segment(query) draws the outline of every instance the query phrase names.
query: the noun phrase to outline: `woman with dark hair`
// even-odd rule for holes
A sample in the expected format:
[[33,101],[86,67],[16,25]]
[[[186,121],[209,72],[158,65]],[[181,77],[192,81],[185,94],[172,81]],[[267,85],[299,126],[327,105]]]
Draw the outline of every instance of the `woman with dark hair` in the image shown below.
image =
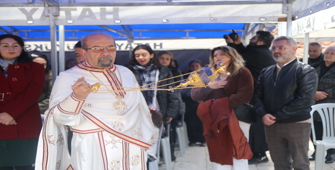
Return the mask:
[[[202,103],[199,104],[197,114],[203,122],[204,134],[209,152],[210,160],[213,164],[215,170],[222,170],[239,169],[248,170],[248,160],[253,156],[247,141],[249,134],[249,130],[250,124],[240,121],[238,121],[232,109],[250,101],[253,94],[253,78],[249,70],[244,67],[244,60],[233,47],[225,46],[213,48],[210,54],[210,62],[209,66],[218,69],[220,63],[225,66],[226,71],[230,73],[229,75],[224,74],[220,74],[219,79],[216,81],[208,83],[208,87],[204,88],[195,88],[191,90],[191,95],[194,100]],[[207,105],[211,103],[212,101],[212,105]]]
[[33,164],[35,160],[38,138],[42,124],[38,103],[38,99],[41,94],[45,77],[43,66],[32,61],[28,54],[24,49],[24,43],[21,37],[9,34],[0,35],[0,89],[0,170],[34,170]]
[[52,87],[51,80],[51,74],[49,62],[46,55],[42,54],[35,54],[33,53],[29,55],[34,59],[32,61],[43,65],[44,66],[45,74],[45,80],[41,96],[40,97],[38,100],[41,114],[45,114],[43,113],[48,109],[49,105],[49,99]]
[[[129,64],[129,68],[134,74],[140,86],[143,86],[143,88],[159,89],[167,89],[173,86],[174,79],[168,79],[173,77],[173,76],[169,68],[166,67],[159,64],[154,52],[149,45],[139,45],[133,49],[131,59]],[[163,114],[163,122],[168,123],[172,121],[172,119],[176,117],[177,114],[178,102],[177,94],[171,91],[163,90],[148,90],[146,91],[142,91],[144,97],[149,107],[153,107],[159,111]],[[172,158],[175,156],[171,154]]]

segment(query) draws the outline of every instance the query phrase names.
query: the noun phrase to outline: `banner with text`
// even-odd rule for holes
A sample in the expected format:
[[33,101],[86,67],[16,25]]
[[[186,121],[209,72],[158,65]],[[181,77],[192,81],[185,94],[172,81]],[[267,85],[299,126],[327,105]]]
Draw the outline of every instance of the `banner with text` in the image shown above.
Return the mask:
[[[226,45],[224,39],[195,39],[191,40],[187,39],[182,39],[184,40],[147,40],[135,41],[129,45],[127,41],[116,41],[116,44],[117,50],[126,51],[132,50],[134,48],[138,45],[141,44],[146,44],[150,46],[153,50],[171,50],[194,49],[211,49],[218,46]],[[25,44],[25,48],[27,51],[31,51],[36,50],[45,52],[50,51],[51,47],[51,43],[48,41],[26,41]],[[65,48],[64,51],[74,51],[74,45],[78,42],[76,41],[66,41],[64,45]],[[57,51],[59,51],[59,44],[57,44]]]
[[306,33],[335,27],[335,7],[333,7],[328,9],[327,9],[305,17],[298,19],[297,20],[292,22],[294,24],[292,25],[293,33],[292,31],[293,36],[302,35]]

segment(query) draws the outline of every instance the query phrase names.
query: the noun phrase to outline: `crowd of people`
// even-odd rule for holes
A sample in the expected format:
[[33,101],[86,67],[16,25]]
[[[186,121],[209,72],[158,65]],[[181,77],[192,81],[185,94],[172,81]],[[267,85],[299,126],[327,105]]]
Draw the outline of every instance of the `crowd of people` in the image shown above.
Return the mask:
[[[9,34],[0,35],[0,170],[65,169],[147,169],[148,163],[157,159],[158,140],[164,135],[170,138],[171,160],[176,161],[175,147],[178,141],[176,129],[180,122],[185,122],[190,147],[208,147],[210,160],[215,170],[248,169],[248,164],[257,164],[269,161],[265,152],[269,151],[275,169],[309,169],[309,161],[315,160],[315,153],[309,157],[308,147],[311,136],[311,123],[313,119],[317,140],[322,139],[322,123],[317,113],[311,118],[310,109],[313,104],[335,102],[335,46],[328,47],[323,54],[321,44],[314,42],[309,44],[309,63],[303,63],[296,58],[297,43],[290,37],[282,36],[275,39],[269,31],[258,31],[247,46],[242,45],[241,36],[233,37],[225,36],[227,46],[214,47],[210,52],[207,66],[216,70],[225,66],[225,73],[219,74],[215,81],[206,82],[204,87],[194,87],[190,83],[186,88],[174,90],[182,81],[187,81],[190,74],[182,73],[178,67],[178,63],[171,52],[165,51],[155,52],[149,45],[139,44],[133,49],[127,66],[115,64],[117,51],[114,36],[102,33],[93,33],[84,37],[74,45],[76,59],[66,61],[66,70],[58,74],[57,79],[52,84],[49,58],[38,51],[27,52],[24,48],[24,40],[18,36]],[[246,122],[237,116],[237,108],[247,103],[252,105],[256,119],[255,123]],[[196,73],[205,66],[198,60],[193,60],[188,63],[189,73]],[[326,163],[333,163],[335,159],[335,148],[327,150]]]

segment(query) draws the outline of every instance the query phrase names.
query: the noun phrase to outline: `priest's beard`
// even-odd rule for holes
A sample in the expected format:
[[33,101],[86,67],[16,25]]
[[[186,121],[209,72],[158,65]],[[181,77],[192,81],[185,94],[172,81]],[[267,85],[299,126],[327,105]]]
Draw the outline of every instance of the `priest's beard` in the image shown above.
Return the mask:
[[[107,56],[99,58],[98,63],[99,66],[105,68],[111,67],[112,66],[114,62],[113,63],[113,58],[109,56]],[[109,60],[107,61],[102,61],[104,60]]]

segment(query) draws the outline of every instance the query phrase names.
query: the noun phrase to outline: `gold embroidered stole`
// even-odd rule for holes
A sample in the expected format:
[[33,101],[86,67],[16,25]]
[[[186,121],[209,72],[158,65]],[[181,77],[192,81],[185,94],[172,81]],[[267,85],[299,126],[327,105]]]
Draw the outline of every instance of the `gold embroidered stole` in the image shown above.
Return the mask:
[[[89,65],[86,61],[83,65],[82,63],[78,64],[79,69],[80,68],[86,70],[92,73],[96,72],[97,73],[103,73],[112,89],[110,90],[115,96],[123,98],[126,94],[123,87],[122,88],[122,84],[116,75],[115,72],[117,69],[115,65],[113,65],[108,69],[99,69],[89,66]],[[119,75],[120,77],[121,80],[121,75]]]

